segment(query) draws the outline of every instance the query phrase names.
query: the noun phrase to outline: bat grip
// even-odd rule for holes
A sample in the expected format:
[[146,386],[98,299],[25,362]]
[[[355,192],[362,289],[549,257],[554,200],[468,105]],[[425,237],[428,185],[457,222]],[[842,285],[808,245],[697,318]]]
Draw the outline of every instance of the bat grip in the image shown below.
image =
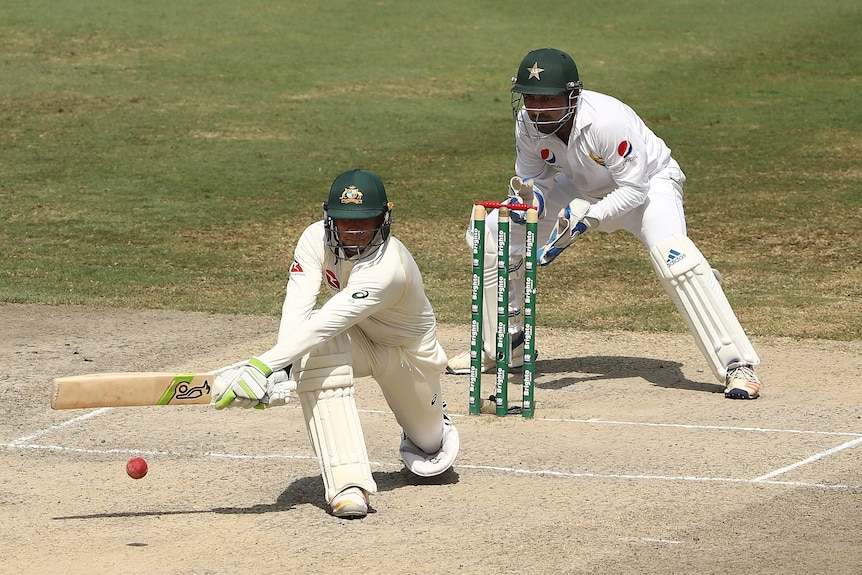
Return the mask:
[[248,364],[248,360],[242,360],[229,365],[228,365],[212,371],[208,373],[215,375],[220,374],[232,369],[235,369],[241,366]]

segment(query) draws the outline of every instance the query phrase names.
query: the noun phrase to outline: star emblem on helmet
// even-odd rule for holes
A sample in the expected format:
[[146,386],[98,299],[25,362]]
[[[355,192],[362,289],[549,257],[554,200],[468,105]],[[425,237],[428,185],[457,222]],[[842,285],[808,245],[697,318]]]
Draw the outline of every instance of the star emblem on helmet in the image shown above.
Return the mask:
[[540,73],[546,70],[539,67],[537,61],[531,68],[527,68],[530,73],[528,79],[537,78],[535,79],[540,80]]

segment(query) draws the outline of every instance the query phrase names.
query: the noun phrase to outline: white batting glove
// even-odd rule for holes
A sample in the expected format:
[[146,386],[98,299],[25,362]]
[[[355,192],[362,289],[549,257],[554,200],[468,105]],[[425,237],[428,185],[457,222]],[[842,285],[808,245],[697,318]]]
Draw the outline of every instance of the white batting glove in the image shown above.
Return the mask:
[[597,224],[598,220],[585,217],[590,205],[588,201],[581,199],[575,199],[559,212],[557,224],[552,231],[546,244],[538,249],[537,256],[539,265],[544,266],[549,264],[580,235],[586,232]]
[[268,393],[271,387],[267,379],[272,373],[272,369],[256,358],[251,358],[247,364],[235,370],[231,370],[216,377],[213,383],[213,399],[216,409],[223,409],[230,406],[248,408],[265,408],[268,401]]
[[268,396],[267,408],[285,405],[290,401],[292,391],[296,389],[296,382],[290,379],[289,367],[275,372],[266,379],[270,388]]
[[[544,193],[536,187],[531,179],[523,180],[518,176],[513,176],[510,181],[508,197],[516,203],[531,205],[537,208],[538,218],[541,219],[546,216]],[[518,212],[513,212],[509,215],[516,223],[520,224],[525,222],[525,214]]]

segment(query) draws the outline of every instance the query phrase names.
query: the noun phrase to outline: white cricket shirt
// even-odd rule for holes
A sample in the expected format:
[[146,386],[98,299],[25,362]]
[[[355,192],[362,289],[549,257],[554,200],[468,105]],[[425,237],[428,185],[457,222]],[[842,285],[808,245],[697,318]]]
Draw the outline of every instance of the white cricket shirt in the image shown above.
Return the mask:
[[538,132],[523,107],[519,112],[521,121],[516,122],[515,132],[517,152],[515,171],[522,179],[533,178],[541,190],[550,190],[556,172],[566,175],[592,203],[587,215],[600,220],[616,217],[643,203],[649,190],[649,179],[671,166],[679,169],[668,146],[648,128],[641,118],[627,105],[611,96],[584,90],[580,98],[572,132],[567,143],[554,135],[543,138],[537,138]]

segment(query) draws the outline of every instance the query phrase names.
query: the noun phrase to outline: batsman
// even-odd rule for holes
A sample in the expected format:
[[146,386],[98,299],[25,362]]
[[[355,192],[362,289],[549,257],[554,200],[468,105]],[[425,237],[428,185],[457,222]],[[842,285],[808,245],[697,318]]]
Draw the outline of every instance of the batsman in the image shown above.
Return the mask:
[[[677,307],[716,378],[725,384],[724,396],[731,399],[756,399],[763,385],[753,368],[761,362],[726,298],[717,273],[687,235],[683,201],[684,174],[667,146],[628,105],[610,96],[583,89],[575,61],[566,53],[552,47],[530,51],[520,63],[511,88],[516,147],[515,174],[510,181],[508,201],[535,205],[539,214],[539,236],[548,239],[538,251],[539,266],[547,266],[582,235],[591,231],[612,232],[625,229],[644,244],[659,282]],[[512,226],[509,305],[512,368],[523,364],[523,319],[519,313],[523,300],[524,226]],[[492,341],[487,330],[496,324],[495,294],[484,295],[484,342]],[[467,374],[470,368],[469,351],[453,357],[446,368],[449,373]],[[485,261],[486,287],[497,270],[497,255],[486,248]],[[486,235],[491,238],[497,235],[497,211],[486,219]],[[486,350],[482,369],[494,368],[493,356]],[[472,246],[472,221],[466,239]],[[493,249],[493,239],[484,243]]]
[[[436,336],[436,316],[426,295],[419,269],[405,246],[390,233],[392,210],[382,179],[370,171],[357,169],[340,174],[332,183],[327,202],[323,205],[323,219],[305,228],[294,251],[276,345],[216,379],[213,386],[215,407],[265,407],[272,399],[289,400],[289,387],[285,393],[284,370],[289,369],[290,381],[295,383],[310,440],[319,461],[327,501],[336,517],[361,518],[368,514],[369,494],[377,493],[354,397],[354,378],[373,376],[402,430],[398,450],[407,469],[418,476],[436,476],[451,468],[460,448],[459,434],[444,409],[440,380],[448,359]],[[330,297],[316,310],[321,285],[329,292]]]

